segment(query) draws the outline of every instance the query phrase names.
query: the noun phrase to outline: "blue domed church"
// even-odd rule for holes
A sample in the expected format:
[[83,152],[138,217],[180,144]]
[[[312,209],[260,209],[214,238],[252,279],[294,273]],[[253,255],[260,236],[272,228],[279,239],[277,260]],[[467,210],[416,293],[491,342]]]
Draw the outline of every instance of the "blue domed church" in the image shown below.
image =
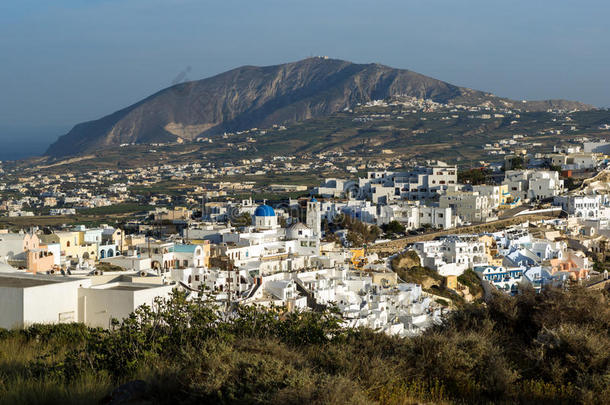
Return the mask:
[[276,214],[273,208],[266,204],[264,204],[257,207],[252,217],[252,221],[253,225],[258,229],[276,229],[279,227]]

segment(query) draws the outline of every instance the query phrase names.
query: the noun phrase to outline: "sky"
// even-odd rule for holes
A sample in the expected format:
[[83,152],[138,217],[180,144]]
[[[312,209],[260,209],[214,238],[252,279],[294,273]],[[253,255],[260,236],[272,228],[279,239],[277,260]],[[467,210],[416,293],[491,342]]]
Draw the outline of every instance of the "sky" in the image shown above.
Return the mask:
[[178,81],[201,79],[243,65],[270,65],[299,60],[314,55],[323,55],[360,63],[375,62],[416,71],[454,84],[492,92],[499,96],[517,99],[538,99],[561,98],[581,101],[602,107],[610,106],[610,3],[606,0],[507,0],[503,1],[455,0],[219,0],[1,0],[0,5],[0,140],[0,160],[41,154],[50,143],[77,123],[99,118],[131,104]]

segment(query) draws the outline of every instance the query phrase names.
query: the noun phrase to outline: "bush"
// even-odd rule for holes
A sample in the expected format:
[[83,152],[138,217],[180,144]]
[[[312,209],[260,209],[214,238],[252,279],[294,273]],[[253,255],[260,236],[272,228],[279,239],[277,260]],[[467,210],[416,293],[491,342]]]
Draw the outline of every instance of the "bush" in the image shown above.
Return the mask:
[[51,342],[58,345],[71,345],[83,343],[90,337],[90,330],[83,323],[68,323],[66,324],[34,324],[25,329],[21,330],[21,334],[29,341],[33,341],[46,344]]
[[487,169],[473,168],[475,169],[471,169],[462,171],[458,171],[458,183],[466,183],[474,185],[487,184],[488,180],[492,173],[491,170]]
[[462,275],[458,276],[458,281],[469,289],[470,294],[473,296],[483,296],[483,288],[481,284],[481,281],[477,274],[471,269],[467,269]]
[[576,288],[568,291],[549,290],[536,294],[528,290],[514,297],[496,293],[487,304],[467,304],[419,336],[411,338],[390,337],[367,329],[343,329],[332,312],[285,312],[280,308],[239,307],[229,318],[217,308],[202,301],[188,301],[182,293],[175,293],[169,301],[156,300],[154,309],[144,306],[109,330],[91,329],[79,324],[59,325],[35,325],[22,331],[0,330],[0,403],[30,402],[75,403],[100,401],[115,386],[137,378],[147,381],[146,401],[157,403],[356,403],[404,404],[425,402],[494,403],[603,403],[610,393],[608,378],[610,371],[610,311],[607,292]]
[[405,226],[403,225],[399,222],[395,220],[393,220],[386,224],[382,225],[382,230],[387,234],[395,234],[404,233],[406,230]]

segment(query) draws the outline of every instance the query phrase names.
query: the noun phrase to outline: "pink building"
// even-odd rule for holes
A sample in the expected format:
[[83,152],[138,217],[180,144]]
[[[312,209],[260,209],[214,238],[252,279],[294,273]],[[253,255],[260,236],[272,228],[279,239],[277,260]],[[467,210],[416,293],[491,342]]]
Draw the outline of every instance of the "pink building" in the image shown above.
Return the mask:
[[54,258],[53,253],[48,251],[44,245],[42,248],[36,249],[31,249],[27,251],[26,265],[27,271],[32,273],[43,272],[53,269],[54,265]]
[[590,269],[590,264],[589,260],[586,256],[577,254],[573,251],[569,250],[561,258],[552,259],[550,260],[551,268],[551,275],[561,271],[565,272],[569,272],[572,280],[577,281],[585,279],[588,277]]
[[25,251],[32,249],[38,249],[40,246],[40,241],[37,235],[33,233],[5,233],[0,235],[0,259],[6,261],[17,260],[17,261],[26,259]]

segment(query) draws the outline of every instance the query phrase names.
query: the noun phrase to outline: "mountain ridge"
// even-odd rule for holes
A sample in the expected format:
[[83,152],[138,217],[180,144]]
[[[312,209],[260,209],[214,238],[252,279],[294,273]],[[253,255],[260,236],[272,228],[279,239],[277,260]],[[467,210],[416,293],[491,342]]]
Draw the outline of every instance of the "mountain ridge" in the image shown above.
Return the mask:
[[283,125],[328,115],[359,103],[401,95],[430,99],[439,102],[451,102],[469,105],[486,104],[520,109],[524,107],[532,111],[552,108],[586,110],[595,108],[584,103],[562,100],[552,100],[521,102],[498,97],[490,93],[458,86],[405,69],[397,69],[376,63],[360,64],[322,57],[314,57],[295,62],[270,66],[242,66],[204,79],[177,84],[161,90],[131,105],[99,119],[78,124],[49,147],[45,155],[53,157],[75,155],[117,146],[124,143],[143,143],[177,141],[191,141],[202,135],[213,136],[224,132],[248,129],[254,127],[269,127],[274,124]]

